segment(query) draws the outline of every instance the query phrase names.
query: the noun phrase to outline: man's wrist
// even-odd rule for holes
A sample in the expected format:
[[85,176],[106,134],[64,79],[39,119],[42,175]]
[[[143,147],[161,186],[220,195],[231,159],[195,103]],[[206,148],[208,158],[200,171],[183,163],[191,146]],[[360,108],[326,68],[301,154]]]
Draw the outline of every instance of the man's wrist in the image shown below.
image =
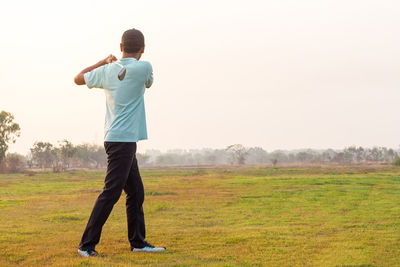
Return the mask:
[[98,62],[98,66],[102,66],[107,64],[107,63],[106,59],[102,59],[102,60]]

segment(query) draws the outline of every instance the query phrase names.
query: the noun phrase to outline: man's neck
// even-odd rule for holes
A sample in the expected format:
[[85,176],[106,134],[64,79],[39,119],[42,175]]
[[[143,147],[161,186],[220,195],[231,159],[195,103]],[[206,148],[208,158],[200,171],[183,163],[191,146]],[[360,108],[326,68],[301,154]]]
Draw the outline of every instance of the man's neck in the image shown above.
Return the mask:
[[127,53],[123,52],[122,54],[122,58],[134,58],[138,60],[140,59],[142,53]]

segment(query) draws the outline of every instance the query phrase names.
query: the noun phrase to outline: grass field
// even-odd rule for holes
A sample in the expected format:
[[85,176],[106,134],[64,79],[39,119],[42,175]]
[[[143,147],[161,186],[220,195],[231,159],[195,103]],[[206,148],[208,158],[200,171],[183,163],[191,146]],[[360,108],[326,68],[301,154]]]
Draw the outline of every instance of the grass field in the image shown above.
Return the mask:
[[400,266],[400,168],[358,168],[261,168],[239,169],[142,171],[146,194],[145,207],[148,241],[157,245],[167,246],[167,252],[156,254],[130,253],[127,238],[124,192],[104,227],[100,243],[96,248],[102,257],[86,259],[78,256],[76,250],[93,204],[103,185],[104,172],[91,172],[77,171],[60,174],[49,173],[6,175],[0,175],[0,266],[7,266],[187,266]]

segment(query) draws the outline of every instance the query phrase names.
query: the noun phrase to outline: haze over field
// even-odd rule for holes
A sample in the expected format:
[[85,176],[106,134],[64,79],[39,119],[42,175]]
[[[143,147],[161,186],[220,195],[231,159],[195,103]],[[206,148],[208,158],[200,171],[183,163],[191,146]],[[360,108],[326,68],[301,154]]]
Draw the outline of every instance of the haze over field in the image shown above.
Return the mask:
[[267,150],[307,148],[341,148],[352,145],[398,147],[400,132],[399,102],[400,38],[398,31],[400,27],[400,2],[393,1],[208,1],[181,1],[27,1],[7,2],[2,4],[0,22],[3,26],[0,45],[2,53],[0,97],[0,110],[11,112],[21,127],[21,136],[9,151],[25,154],[36,140],[55,142],[65,138],[76,144],[84,142],[102,143],[105,106],[104,94],[101,90],[75,86],[72,79],[81,69],[98,61],[111,53],[120,56],[119,47],[120,37],[125,30],[134,27],[142,30],[146,38],[146,49],[143,59],[153,63],[155,83],[146,95],[147,117],[149,140],[140,143],[139,152],[148,149],[195,148],[208,147],[219,148],[238,143],[248,146],[260,146]]

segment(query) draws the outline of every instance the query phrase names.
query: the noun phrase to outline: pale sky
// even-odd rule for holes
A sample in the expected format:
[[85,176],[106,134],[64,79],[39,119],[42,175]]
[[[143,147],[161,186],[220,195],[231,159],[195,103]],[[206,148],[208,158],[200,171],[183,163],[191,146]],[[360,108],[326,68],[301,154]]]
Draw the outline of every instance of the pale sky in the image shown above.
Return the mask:
[[21,137],[10,148],[10,152],[27,153],[35,140],[55,142],[65,138],[76,144],[86,142],[102,144],[105,107],[104,93],[99,89],[88,90],[86,86],[76,86],[72,79],[79,71],[112,53],[120,57],[119,46],[121,34],[130,27],[140,29],[146,37],[146,49],[143,59],[152,62],[155,81],[145,96],[149,140],[139,142],[139,152],[149,149],[200,148],[222,148],[238,142],[246,146],[260,146],[267,150],[309,148],[343,148],[350,145],[399,147],[400,141],[400,75],[400,1],[337,0],[295,1],[235,1],[231,0],[175,1],[2,1],[0,18],[2,62],[0,66],[0,109],[13,113],[21,128]]

